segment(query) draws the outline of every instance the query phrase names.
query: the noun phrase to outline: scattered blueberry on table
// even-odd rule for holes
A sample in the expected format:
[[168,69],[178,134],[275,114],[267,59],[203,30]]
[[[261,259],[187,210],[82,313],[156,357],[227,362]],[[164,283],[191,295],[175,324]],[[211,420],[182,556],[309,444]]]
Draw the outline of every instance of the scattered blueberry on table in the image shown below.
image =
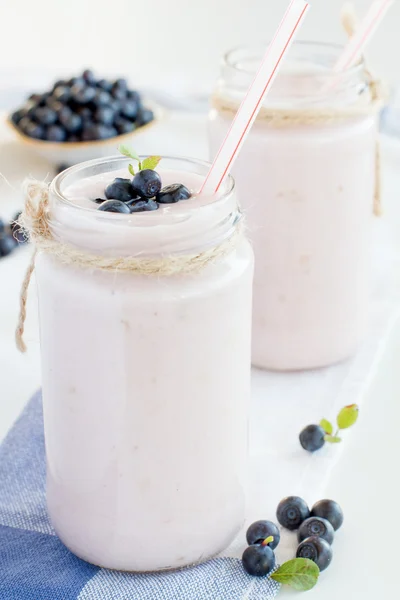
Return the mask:
[[19,223],[18,219],[21,213],[19,211],[9,223],[5,223],[4,220],[0,219],[0,258],[8,256],[20,244],[27,242],[27,238],[23,229]]
[[276,563],[275,560],[275,555],[272,549],[268,545],[263,543],[248,546],[244,552],[242,558],[243,566],[248,574],[259,577],[269,574],[274,568]]
[[279,504],[277,508],[277,519],[280,524],[287,529],[292,530],[296,530],[306,519],[310,517],[310,511],[308,505],[302,498],[295,496],[291,496],[283,499]]
[[162,187],[162,181],[160,175],[155,169],[161,160],[161,156],[150,156],[142,160],[133,149],[124,145],[119,148],[120,153],[138,163],[137,173],[133,164],[129,164],[128,170],[133,179],[118,177],[108,184],[104,191],[105,198],[93,198],[94,202],[99,205],[98,210],[109,212],[115,212],[127,214],[157,210],[160,204],[171,203],[189,199],[193,194],[182,184],[178,183]]
[[330,544],[322,538],[315,536],[310,536],[300,543],[296,553],[296,557],[301,558],[306,558],[313,561],[318,567],[320,571],[325,570],[329,565],[332,559],[332,550]]
[[330,522],[325,519],[318,517],[311,517],[302,522],[298,530],[298,541],[301,542],[310,537],[314,536],[322,538],[330,544],[332,544],[334,539],[334,530]]
[[332,500],[326,499],[321,500],[314,504],[311,510],[311,515],[315,517],[320,517],[330,522],[334,530],[336,531],[342,526],[344,518],[342,509],[338,503]]
[[272,536],[274,540],[267,545],[273,550],[278,546],[280,539],[280,533],[278,528],[273,522],[265,520],[259,520],[252,524],[248,529],[246,535],[247,543],[250,545],[263,543],[266,538]]
[[300,443],[304,449],[310,452],[314,452],[320,449],[324,446],[325,442],[325,437],[326,433],[324,429],[319,425],[311,424],[313,425],[309,425],[302,430],[299,437]]
[[339,435],[341,431],[354,425],[358,418],[359,408],[356,404],[352,404],[341,409],[337,416],[336,421],[337,425],[335,434],[333,424],[329,421],[323,418],[319,424],[312,424],[307,426],[300,432],[299,439],[301,445],[306,451],[313,452],[319,450],[324,446],[326,442],[333,444],[341,443],[342,439]]
[[326,569],[330,565],[333,555],[331,545],[333,543],[335,530],[339,529],[343,521],[343,511],[337,502],[327,499],[318,501],[313,507],[311,516],[307,503],[301,498],[297,496],[291,496],[283,499],[277,507],[277,517],[281,526],[292,531],[297,530],[298,545],[295,558],[284,563],[277,567],[274,551],[280,542],[280,531],[275,523],[265,520],[260,520],[251,524],[247,530],[246,537],[248,546],[244,551],[242,557],[242,564],[245,571],[250,575],[258,577],[268,576],[272,579],[282,584],[287,584],[300,591],[307,591],[316,585],[320,572]]
[[92,71],[87,69],[82,75],[68,80],[60,80],[55,83],[50,91],[32,94],[22,107],[12,113],[11,120],[20,132],[31,138],[54,142],[74,142],[103,140],[131,132],[149,123],[154,120],[154,112],[144,106],[140,93],[130,89],[125,79],[109,80],[96,78]]

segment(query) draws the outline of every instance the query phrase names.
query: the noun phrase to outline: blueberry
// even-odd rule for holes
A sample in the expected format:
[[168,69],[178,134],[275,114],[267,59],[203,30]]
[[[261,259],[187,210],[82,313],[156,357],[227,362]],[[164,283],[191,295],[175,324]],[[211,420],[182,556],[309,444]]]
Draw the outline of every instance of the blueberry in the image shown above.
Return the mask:
[[5,230],[6,226],[3,220],[0,217],[0,234],[2,234]]
[[69,99],[71,95],[71,91],[69,87],[67,86],[58,86],[53,90],[52,94],[53,98],[63,103],[64,103],[69,100]]
[[318,450],[324,446],[325,442],[325,437],[326,433],[323,428],[318,425],[307,425],[301,432],[299,436],[300,443],[302,447],[306,450],[310,452],[314,452]]
[[14,215],[14,216],[11,222],[10,223],[10,230],[11,228],[12,237],[19,243],[26,243],[28,240],[27,236],[24,229],[20,224],[18,220],[21,214],[21,210]]
[[88,85],[95,85],[96,83],[96,79],[92,70],[88,69],[86,69],[83,73],[83,78]]
[[40,95],[40,99],[37,102],[37,106],[42,106],[40,107],[46,106],[47,99],[51,96],[51,92],[47,92]]
[[115,199],[123,202],[127,202],[132,199],[136,198],[136,194],[133,188],[129,179],[117,178],[105,188],[105,195],[107,199]]
[[162,184],[161,179],[159,175],[156,171],[149,169],[145,169],[138,172],[134,177],[132,183],[133,187],[142,198],[151,198],[155,196],[161,189]]
[[113,83],[112,82],[105,79],[102,79],[97,82],[97,86],[103,90],[108,91],[106,92],[111,92],[113,85]]
[[321,571],[325,570],[329,565],[332,559],[332,551],[331,547],[325,539],[313,536],[306,539],[297,547],[296,558],[306,558],[315,562]]
[[118,134],[117,130],[113,127],[101,124],[95,124],[94,127],[95,140],[100,140],[109,139],[118,135]]
[[109,199],[111,200],[106,200],[106,201],[99,205],[98,210],[109,212],[120,213],[124,213],[129,214],[130,210],[128,206],[123,202],[119,200]]
[[66,83],[71,87],[77,85],[81,87],[85,85],[85,82],[83,78],[81,77],[73,77]]
[[115,117],[115,113],[114,113],[113,109],[107,106],[103,106],[103,107],[98,108],[94,114],[94,119],[101,124],[109,126],[112,125]]
[[17,244],[16,240],[10,235],[5,233],[1,233],[3,234],[0,234],[0,257],[4,257],[8,255],[13,251]]
[[82,86],[76,83],[71,89],[71,99],[79,105],[84,105],[90,103],[94,99],[96,95],[96,91],[94,87],[86,86]]
[[86,118],[83,122],[83,129],[81,137],[82,141],[93,141],[99,138],[96,137],[97,131],[95,125],[91,120],[87,119]]
[[63,142],[65,141],[67,136],[64,128],[58,125],[51,125],[47,130],[46,134],[46,138],[48,141],[59,142]]
[[[111,93],[113,97],[119,100],[124,100],[127,96],[127,88],[126,81],[122,79],[118,79],[113,85],[112,88]],[[121,83],[125,81],[125,84]]]
[[96,92],[95,96],[92,102],[96,108],[102,106],[109,106],[112,101],[112,97],[111,96],[107,91],[99,89],[97,89]]
[[270,547],[261,545],[251,545],[243,552],[242,559],[243,567],[247,573],[253,576],[261,577],[270,573],[275,568],[275,556],[273,551]]
[[58,118],[60,122],[64,127],[68,133],[75,133],[81,129],[82,125],[82,117],[72,111],[69,107],[65,106],[59,113]]
[[53,92],[57,87],[64,86],[68,86],[69,84],[69,82],[65,80],[58,80],[54,83],[53,88]]
[[41,94],[33,93],[28,98],[28,100],[33,102],[38,105],[41,100],[42,100],[42,96]]
[[280,539],[280,533],[278,528],[273,522],[265,520],[260,520],[253,523],[248,529],[246,535],[247,543],[250,545],[259,544],[263,542],[264,540],[270,536],[274,536],[274,541],[269,543],[268,546],[273,550],[278,546]]
[[81,117],[83,121],[91,120],[92,116],[92,111],[87,107],[78,107],[76,111],[75,112]]
[[136,102],[136,103],[140,108],[142,105],[142,100],[140,95],[139,92],[138,92],[134,90],[128,90],[127,93],[127,98]]
[[342,526],[344,517],[343,512],[340,506],[336,501],[325,499],[321,500],[314,505],[311,510],[311,515],[315,517],[320,517],[329,521],[335,531],[339,529]]
[[46,100],[46,106],[58,114],[63,108],[64,107],[63,103],[58,100],[52,96],[49,96]]
[[79,135],[69,135],[66,141],[72,143],[81,141]]
[[141,199],[133,202],[128,202],[129,207],[130,205],[130,210],[132,213],[157,210],[159,207],[158,203],[154,200],[153,199],[145,200]]
[[34,112],[32,116],[37,122],[45,126],[52,125],[57,121],[57,115],[54,111],[47,107],[38,107]]
[[313,536],[320,537],[324,539],[330,544],[332,544],[334,539],[334,530],[331,524],[326,520],[319,517],[310,517],[304,521],[300,526],[298,533],[298,541],[301,542],[305,539]]
[[304,500],[295,496],[291,496],[283,499],[279,504],[277,510],[277,518],[279,523],[284,527],[290,530],[294,530],[298,528],[305,519],[309,518],[310,514],[309,508]]
[[181,200],[187,199],[191,197],[191,192],[182,184],[171,184],[161,189],[161,190],[157,196],[157,201],[160,203],[175,203]]
[[55,169],[55,173],[58,174],[62,172],[71,166],[65,163],[61,163],[61,164],[56,165]]
[[138,113],[137,120],[138,126],[143,126],[149,123],[154,120],[154,113],[152,110],[148,109],[143,109]]
[[128,88],[126,79],[122,78],[118,78],[114,83],[113,87],[125,90],[127,93],[127,88]]
[[122,116],[133,121],[136,119],[138,112],[138,107],[137,103],[133,100],[125,100],[121,102],[121,106],[120,110]]
[[20,122],[22,118],[26,115],[26,111],[24,109],[20,109],[11,114],[11,120],[16,126]]
[[119,134],[124,134],[132,132],[136,127],[134,123],[128,120],[121,117],[116,117],[114,121],[114,125],[116,128]]
[[24,117],[19,124],[20,129],[22,130],[24,134],[32,138],[39,139],[44,139],[45,135],[45,129],[41,125],[31,121],[28,117]]

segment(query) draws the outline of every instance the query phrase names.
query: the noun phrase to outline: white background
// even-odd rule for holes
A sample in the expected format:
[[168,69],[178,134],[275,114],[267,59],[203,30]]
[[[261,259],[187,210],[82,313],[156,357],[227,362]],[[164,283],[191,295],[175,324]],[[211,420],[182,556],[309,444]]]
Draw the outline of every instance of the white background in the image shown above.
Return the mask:
[[[212,85],[216,72],[220,55],[228,48],[257,40],[269,40],[289,0],[34,0],[0,0],[0,66],[11,70],[43,66],[60,69],[73,70],[82,66],[90,66],[136,77],[139,82],[152,80],[154,84],[182,76],[188,80],[200,80]],[[379,72],[392,80],[400,79],[398,72],[398,57],[400,53],[400,1],[396,0],[389,15],[375,37],[369,50],[370,59]],[[312,8],[300,33],[300,38],[324,41],[342,42],[346,39],[340,25],[339,12],[344,0],[310,0]],[[372,0],[354,0],[359,15],[365,13]]]

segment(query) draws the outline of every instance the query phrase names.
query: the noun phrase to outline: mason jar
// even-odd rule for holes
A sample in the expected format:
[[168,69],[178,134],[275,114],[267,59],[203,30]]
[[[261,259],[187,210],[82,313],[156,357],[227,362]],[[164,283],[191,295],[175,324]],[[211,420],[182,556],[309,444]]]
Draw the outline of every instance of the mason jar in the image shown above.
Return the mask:
[[[370,229],[373,211],[376,162],[376,105],[371,94],[370,79],[362,62],[342,73],[333,75],[333,67],[342,49],[330,44],[300,42],[294,44],[242,148],[233,170],[255,253],[255,269],[253,311],[252,361],[258,367],[282,370],[304,369],[328,365],[351,356],[365,336],[368,311]],[[239,48],[226,54],[212,102],[209,126],[210,153],[214,155],[225,136],[235,113],[260,63],[265,48]]]
[[[49,222],[52,238],[61,244],[59,251],[38,253],[36,264],[43,377],[43,394],[47,468],[47,500],[50,517],[57,534],[69,549],[84,560],[106,568],[130,571],[152,571],[177,568],[203,561],[221,551],[230,543],[244,521],[244,486],[247,448],[247,417],[250,387],[250,345],[253,260],[251,247],[241,232],[241,218],[232,177],[218,196],[198,197],[161,207],[157,211],[127,215],[98,211],[93,201],[116,176],[128,177],[128,160],[118,157],[79,164],[59,174],[50,185]],[[210,165],[182,158],[163,158],[159,171],[164,183],[181,182],[194,190],[198,189]],[[170,273],[156,274],[134,272],[101,266],[101,258],[130,257],[171,264]],[[178,266],[189,257],[198,258],[211,250],[210,258],[202,269],[188,272]],[[70,255],[71,249],[95,257],[89,267]]]

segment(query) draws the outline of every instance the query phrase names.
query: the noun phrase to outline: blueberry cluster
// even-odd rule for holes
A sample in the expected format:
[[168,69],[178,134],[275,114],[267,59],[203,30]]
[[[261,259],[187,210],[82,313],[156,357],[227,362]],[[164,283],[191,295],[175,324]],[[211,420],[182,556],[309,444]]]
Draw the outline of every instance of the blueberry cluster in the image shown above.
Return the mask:
[[[295,496],[291,496],[283,499],[278,506],[276,515],[278,521],[281,526],[291,531],[298,530],[297,536],[299,544],[297,550],[296,557],[309,559],[316,563],[321,571],[328,567],[332,559],[332,551],[331,547],[334,537],[334,532],[341,527],[343,520],[343,513],[339,504],[331,500],[321,500],[314,505],[311,510],[303,499]],[[252,524],[248,529],[246,535],[248,546],[242,556],[243,567],[250,575],[262,577],[269,574],[274,570],[276,563],[274,551],[280,540],[280,533],[278,528],[272,521],[260,520]]]
[[175,203],[181,200],[185,200],[191,197],[191,193],[185,185],[177,183],[163,187],[160,174],[152,169],[143,169],[134,175],[133,179],[117,178],[105,188],[105,199],[99,198],[93,200],[99,204],[98,210],[103,211],[128,214],[132,213],[157,210],[160,204],[164,204]]
[[96,78],[91,70],[85,70],[82,75],[68,80],[58,80],[49,92],[38,94],[32,94],[23,106],[11,115],[11,120],[22,133],[32,138],[54,142],[73,142],[102,140],[128,133],[154,120],[154,113],[143,106],[141,96],[137,91],[129,89],[125,79],[109,80]]
[[18,219],[21,213],[19,211],[9,223],[5,223],[1,218],[0,221],[0,258],[4,257],[8,255],[17,247],[19,243],[25,243],[27,239],[21,226],[18,222]]

